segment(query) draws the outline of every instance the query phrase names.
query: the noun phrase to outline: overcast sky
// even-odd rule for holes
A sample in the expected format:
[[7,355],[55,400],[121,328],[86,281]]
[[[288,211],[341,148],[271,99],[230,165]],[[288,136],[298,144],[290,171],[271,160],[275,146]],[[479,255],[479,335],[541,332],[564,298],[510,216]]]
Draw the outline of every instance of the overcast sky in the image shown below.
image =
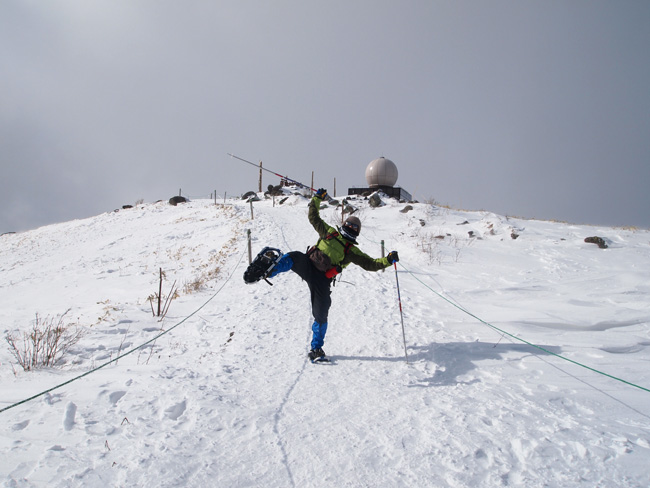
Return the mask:
[[[0,5],[0,147],[2,205],[0,211],[0,234],[95,215],[144,199],[146,203],[175,196],[208,197],[212,191],[233,195],[257,188],[257,170],[226,155],[232,153],[307,184],[315,171],[315,186],[331,188],[336,177],[338,195],[351,186],[365,186],[364,170],[370,161],[384,155],[399,166],[398,183],[421,201],[429,199],[458,208],[490,211],[506,215],[604,225],[650,227],[650,2],[646,0],[493,0],[487,1],[393,0],[261,1],[79,0],[1,0]],[[280,181],[265,173],[264,186]]]

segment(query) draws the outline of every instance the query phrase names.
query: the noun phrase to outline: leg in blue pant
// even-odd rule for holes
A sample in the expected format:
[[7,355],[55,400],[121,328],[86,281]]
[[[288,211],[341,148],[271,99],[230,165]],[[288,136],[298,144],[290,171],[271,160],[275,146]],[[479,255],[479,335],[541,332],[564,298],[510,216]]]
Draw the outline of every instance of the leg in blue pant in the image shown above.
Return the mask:
[[293,261],[288,254],[284,254],[278,262],[274,267],[268,277],[273,277],[280,273],[285,272],[293,268]]
[[328,312],[331,305],[331,293],[330,286],[331,280],[325,276],[325,274],[314,267],[306,254],[297,251],[293,251],[282,256],[282,257],[270,275],[272,277],[282,272],[292,270],[307,282],[310,291],[312,311],[315,320],[312,326],[313,336],[311,346],[312,349],[321,349],[324,343],[328,320]]
[[325,336],[327,329],[327,323],[320,323],[315,321],[312,325],[313,337],[312,336],[311,349],[313,350],[322,348],[324,341]]

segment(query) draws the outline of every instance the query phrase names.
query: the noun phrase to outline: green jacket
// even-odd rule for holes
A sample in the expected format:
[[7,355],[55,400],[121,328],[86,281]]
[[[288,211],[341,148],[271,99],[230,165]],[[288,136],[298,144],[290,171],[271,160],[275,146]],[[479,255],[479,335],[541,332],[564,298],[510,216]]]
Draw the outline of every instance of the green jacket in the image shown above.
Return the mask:
[[320,207],[321,199],[313,197],[309,204],[308,219],[318,234],[320,238],[316,246],[331,259],[333,265],[338,265],[344,268],[349,264],[353,263],[368,271],[377,271],[391,266],[386,257],[375,259],[364,253],[356,247],[355,243],[348,240],[340,234],[339,230],[326,224],[320,216]]

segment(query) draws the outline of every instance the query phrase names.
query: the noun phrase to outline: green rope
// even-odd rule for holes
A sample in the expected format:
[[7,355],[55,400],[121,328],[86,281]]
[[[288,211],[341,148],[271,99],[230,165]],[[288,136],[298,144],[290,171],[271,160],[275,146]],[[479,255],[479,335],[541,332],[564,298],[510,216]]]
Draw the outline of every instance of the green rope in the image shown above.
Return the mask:
[[160,333],[151,339],[140,345],[95,368],[88,371],[69,380],[55,386],[9,406],[0,409],[1,413],[35,399],[67,385],[98,371],[103,368],[137,351],[154,342],[161,337],[168,333],[188,320],[195,315],[217,296],[227,284],[240,264],[247,251],[245,250],[241,255],[237,264],[231,273],[219,289],[205,302],[193,312],[168,329]]
[[414,274],[400,263],[400,265],[406,272],[439,297],[466,314],[480,322],[505,335],[532,347],[576,365],[620,382],[650,393],[650,389],[646,388],[596,369],[548,350],[542,347],[527,341],[495,326],[475,315],[436,291],[421,280]]
[[[596,373],[650,393],[650,389],[625,380],[601,371],[548,350],[542,347],[527,341],[495,326],[482,319],[439,293],[421,280],[412,272],[400,263],[400,266],[410,275],[436,295],[466,314],[487,326],[505,335],[532,347],[551,355],[581,367]],[[376,244],[380,244],[364,235],[363,237],[368,241]]]

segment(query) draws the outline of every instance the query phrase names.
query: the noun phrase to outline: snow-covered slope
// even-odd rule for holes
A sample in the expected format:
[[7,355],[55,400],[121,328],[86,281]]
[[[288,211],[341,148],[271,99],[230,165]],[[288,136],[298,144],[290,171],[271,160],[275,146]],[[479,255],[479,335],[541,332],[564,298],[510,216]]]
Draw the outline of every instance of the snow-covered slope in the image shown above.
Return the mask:
[[[17,367],[4,340],[0,353],[0,409],[90,372],[86,376],[0,413],[0,482],[7,487],[41,486],[344,487],[470,487],[517,486],[646,487],[650,485],[650,252],[650,232],[511,219],[485,212],[462,212],[419,203],[403,213],[405,205],[386,198],[384,207],[371,209],[365,200],[352,200],[364,225],[359,247],[372,256],[380,256],[380,242],[400,252],[399,277],[409,364],[405,360],[394,268],[371,274],[351,265],[335,286],[325,349],[335,363],[315,366],[306,361],[311,321],[308,291],[296,274],[284,273],[268,284],[245,285],[241,277],[247,263],[246,236],[250,228],[254,254],[267,244],[287,250],[305,250],[317,237],[307,221],[307,199],[292,195],[282,206],[269,200],[255,203],[253,221],[248,203],[232,200],[219,205],[203,200],[173,207],[163,202],[0,237],[0,317],[3,336],[29,330],[36,317],[59,317],[82,326],[86,332],[57,368],[27,373]],[[180,292],[162,323],[153,315],[147,298],[158,291],[160,268],[165,272],[164,295],[176,281]],[[594,234],[607,240],[608,250],[583,241]],[[329,206],[321,214],[332,225],[341,217]],[[129,354],[95,371],[124,352]]]

